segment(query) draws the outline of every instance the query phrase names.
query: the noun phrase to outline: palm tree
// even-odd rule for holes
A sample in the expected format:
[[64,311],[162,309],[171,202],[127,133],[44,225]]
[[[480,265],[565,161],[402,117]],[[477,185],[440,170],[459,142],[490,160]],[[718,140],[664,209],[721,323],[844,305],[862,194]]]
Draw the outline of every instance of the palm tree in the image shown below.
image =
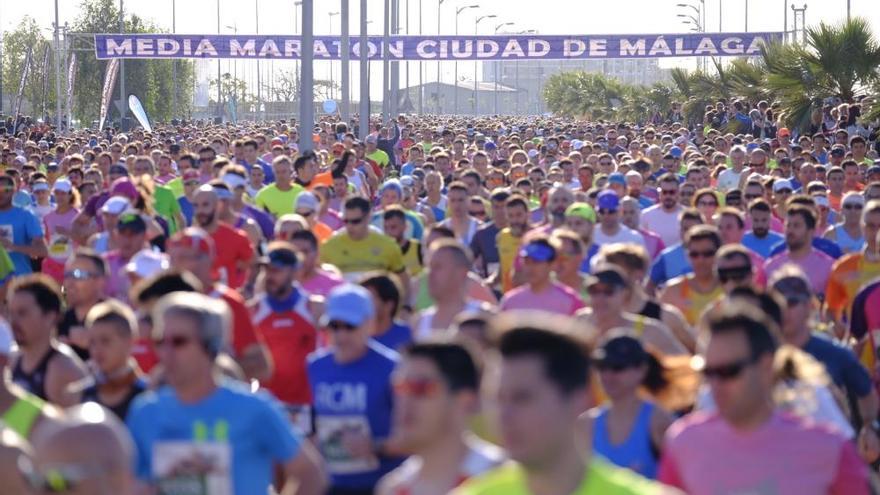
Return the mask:
[[874,37],[866,20],[860,17],[837,25],[821,24],[817,27],[806,29],[806,45],[770,43],[762,49],[762,58],[766,71],[766,88],[771,93],[777,95],[782,105],[785,123],[790,126],[807,129],[811,112],[822,105],[824,98],[835,97],[845,102],[852,102],[857,94],[864,91],[880,77],[880,45]]

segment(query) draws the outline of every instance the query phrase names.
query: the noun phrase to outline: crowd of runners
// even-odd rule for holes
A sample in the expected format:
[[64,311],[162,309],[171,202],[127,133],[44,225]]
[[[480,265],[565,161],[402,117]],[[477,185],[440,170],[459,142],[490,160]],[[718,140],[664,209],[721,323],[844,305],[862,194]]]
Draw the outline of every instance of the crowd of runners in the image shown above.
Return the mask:
[[[809,132],[776,126],[768,102],[722,101],[706,109],[703,124],[688,127],[675,112],[641,125],[541,117],[402,116],[372,119],[368,131],[330,115],[308,130],[293,121],[222,124],[187,122],[146,131],[76,130],[59,135],[41,124],[0,127],[0,316],[0,490],[3,494],[178,495],[259,495],[287,493],[349,495],[688,494],[875,494],[873,478],[880,453],[880,363],[880,127],[861,123],[859,104],[828,106]],[[312,134],[310,150],[299,149],[300,131]]]

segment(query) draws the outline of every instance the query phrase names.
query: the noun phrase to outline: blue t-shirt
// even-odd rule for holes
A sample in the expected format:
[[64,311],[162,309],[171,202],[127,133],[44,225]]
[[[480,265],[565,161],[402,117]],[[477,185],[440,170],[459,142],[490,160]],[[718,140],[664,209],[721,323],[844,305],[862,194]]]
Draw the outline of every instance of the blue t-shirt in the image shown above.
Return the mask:
[[176,451],[184,460],[190,456],[186,453],[195,445],[208,446],[213,449],[230,451],[232,493],[244,495],[265,495],[272,482],[274,465],[287,463],[299,453],[301,440],[283,411],[279,402],[266,393],[252,394],[246,385],[224,380],[212,394],[195,404],[180,403],[172,387],[164,387],[154,392],[146,392],[136,399],[125,421],[137,447],[136,473],[139,479],[157,483],[158,463],[169,465],[169,459]]
[[778,244],[784,241],[784,236],[770,230],[764,238],[758,238],[751,230],[743,236],[741,243],[746,247],[753,251],[765,259],[770,257],[771,250]]
[[[0,235],[12,240],[15,245],[22,246],[30,246],[33,240],[44,237],[43,229],[37,216],[25,209],[13,206],[7,210],[0,212]],[[30,257],[22,253],[9,251],[9,255],[15,266],[15,275],[24,275],[32,273]]]
[[[813,248],[821,251],[834,259],[837,259],[841,257],[843,253],[839,246],[833,241],[820,237],[814,237],[811,244]],[[771,257],[788,249],[784,241],[777,244],[772,248],[770,256]]]
[[410,327],[399,322],[394,321],[389,329],[381,335],[373,336],[373,339],[388,348],[396,351],[413,341],[412,333]]
[[180,206],[181,212],[184,217],[186,221],[187,226],[191,226],[194,212],[194,208],[192,204],[186,196],[182,196],[178,198],[178,202]]
[[680,243],[673,246],[665,248],[656,259],[653,264],[650,271],[650,279],[658,287],[664,285],[667,281],[677,277],[691,273],[693,270],[689,262],[684,245]]
[[591,262],[594,256],[598,253],[599,249],[599,245],[593,243],[588,250],[586,256],[582,262],[580,268],[580,273],[585,274],[591,274]]
[[396,352],[370,338],[366,354],[356,361],[343,364],[336,362],[331,348],[320,350],[309,356],[307,371],[313,398],[318,444],[331,477],[331,486],[350,489],[372,489],[380,478],[398,466],[403,459],[383,457],[365,459],[353,458],[341,447],[340,438],[344,430],[366,432],[375,442],[387,439],[390,434],[392,419],[393,397],[391,382],[391,374],[400,358]]
[[857,397],[864,397],[871,391],[871,380],[869,375],[854,353],[850,349],[837,344],[825,337],[813,334],[802,349],[822,363],[834,383],[846,391],[848,395],[853,394]]

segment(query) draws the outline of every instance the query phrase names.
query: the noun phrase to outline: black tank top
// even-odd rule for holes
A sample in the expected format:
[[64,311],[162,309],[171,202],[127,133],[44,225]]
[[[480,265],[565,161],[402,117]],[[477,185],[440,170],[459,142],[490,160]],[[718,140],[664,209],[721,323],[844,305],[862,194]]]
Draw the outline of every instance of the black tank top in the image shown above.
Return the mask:
[[131,384],[128,392],[122,401],[115,405],[109,405],[100,400],[98,393],[99,384],[94,384],[84,390],[82,394],[82,402],[95,402],[111,410],[120,420],[125,421],[129,408],[133,400],[141,393],[147,389],[147,385],[142,379],[137,379]]
[[661,320],[662,309],[659,303],[648,300],[638,314],[643,316],[657,320]]
[[48,366],[52,358],[61,353],[55,348],[51,346],[48,351],[38,363],[32,372],[28,373],[24,371],[22,363],[22,357],[18,359],[12,373],[12,378],[13,382],[32,394],[44,400],[48,400],[46,395],[45,384]]

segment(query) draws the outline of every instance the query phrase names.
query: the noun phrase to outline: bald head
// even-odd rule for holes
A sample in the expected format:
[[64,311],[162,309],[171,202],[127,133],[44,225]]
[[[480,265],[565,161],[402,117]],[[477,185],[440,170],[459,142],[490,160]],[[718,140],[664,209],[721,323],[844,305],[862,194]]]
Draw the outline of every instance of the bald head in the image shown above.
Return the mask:
[[134,449],[132,441],[124,425],[108,410],[94,403],[87,403],[68,410],[63,421],[55,428],[34,443],[34,469],[38,475],[44,475],[52,469],[75,482],[72,489],[64,493],[80,495],[92,494],[97,495],[130,495],[134,493],[134,480],[132,472]]

